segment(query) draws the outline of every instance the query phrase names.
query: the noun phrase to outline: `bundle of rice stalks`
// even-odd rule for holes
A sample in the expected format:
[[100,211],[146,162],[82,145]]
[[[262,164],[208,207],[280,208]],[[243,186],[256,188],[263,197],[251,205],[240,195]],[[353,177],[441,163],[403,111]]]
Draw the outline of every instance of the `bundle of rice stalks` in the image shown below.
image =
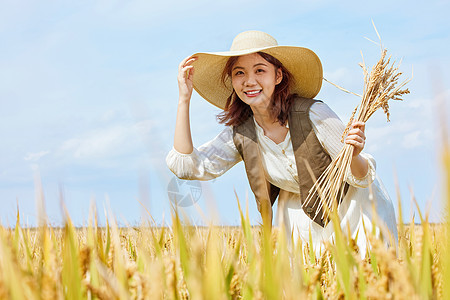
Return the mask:
[[[371,69],[370,74],[364,62],[360,63],[364,76],[364,90],[361,103],[355,109],[343,134],[342,139],[346,136],[354,121],[359,121],[366,122],[373,114],[377,109],[382,108],[387,117],[387,121],[389,121],[389,100],[402,100],[403,95],[408,94],[408,89],[401,89],[411,80],[408,79],[399,84],[399,79],[402,74],[399,70],[399,63],[397,66],[395,61],[391,62],[391,57],[386,58],[387,50],[381,46],[381,57],[377,63]],[[345,177],[349,170],[353,154],[353,145],[345,144],[339,154],[317,180],[311,189],[304,205],[308,205],[311,200],[315,202],[320,201],[316,215],[322,210],[322,219],[327,222],[329,214],[337,207],[338,199],[343,197]]]

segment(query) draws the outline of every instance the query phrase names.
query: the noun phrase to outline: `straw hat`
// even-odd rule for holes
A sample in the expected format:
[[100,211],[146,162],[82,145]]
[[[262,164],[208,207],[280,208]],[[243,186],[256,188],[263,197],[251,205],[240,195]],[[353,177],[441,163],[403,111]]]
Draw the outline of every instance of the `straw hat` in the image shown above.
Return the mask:
[[260,31],[246,31],[239,34],[234,38],[230,51],[225,52],[201,53],[193,54],[198,58],[193,64],[195,71],[193,77],[193,82],[194,88],[201,96],[214,105],[224,110],[227,98],[231,95],[232,91],[231,79],[228,78],[225,87],[221,80],[221,76],[227,61],[232,56],[239,56],[259,52],[263,52],[271,55],[278,59],[292,74],[294,81],[291,93],[297,93],[300,97],[311,98],[316,96],[320,90],[322,84],[323,72],[320,60],[314,52],[307,48],[291,46],[279,46],[276,40],[268,34]]

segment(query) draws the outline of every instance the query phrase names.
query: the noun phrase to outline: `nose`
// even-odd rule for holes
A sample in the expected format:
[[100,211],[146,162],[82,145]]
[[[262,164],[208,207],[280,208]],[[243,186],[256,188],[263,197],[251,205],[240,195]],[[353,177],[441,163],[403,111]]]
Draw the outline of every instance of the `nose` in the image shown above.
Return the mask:
[[244,81],[245,86],[252,86],[256,84],[256,80],[254,75],[252,74],[248,74],[245,79],[245,83]]

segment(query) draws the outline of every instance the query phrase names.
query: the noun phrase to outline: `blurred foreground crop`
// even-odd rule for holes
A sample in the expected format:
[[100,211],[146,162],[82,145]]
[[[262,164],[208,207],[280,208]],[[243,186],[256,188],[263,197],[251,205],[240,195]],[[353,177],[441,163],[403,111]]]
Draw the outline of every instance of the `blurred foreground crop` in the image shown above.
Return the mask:
[[371,237],[372,249],[362,260],[352,241],[348,241],[342,231],[336,235],[336,244],[327,244],[327,249],[319,258],[307,247],[302,251],[301,244],[291,247],[286,241],[286,234],[276,230],[269,234],[260,227],[251,227],[247,217],[241,213],[241,227],[199,227],[183,225],[175,212],[171,227],[144,226],[133,228],[118,228],[113,218],[109,217],[107,227],[97,227],[94,212],[89,226],[75,229],[68,217],[64,228],[54,228],[43,225],[38,228],[20,228],[19,213],[15,229],[0,227],[0,299],[249,299],[288,299],[311,298],[350,299],[431,298],[444,299],[449,292],[448,265],[450,254],[448,250],[448,228],[444,225],[431,225],[423,218],[421,226],[412,224],[399,226],[400,239],[398,257],[394,248],[386,249],[381,240]]

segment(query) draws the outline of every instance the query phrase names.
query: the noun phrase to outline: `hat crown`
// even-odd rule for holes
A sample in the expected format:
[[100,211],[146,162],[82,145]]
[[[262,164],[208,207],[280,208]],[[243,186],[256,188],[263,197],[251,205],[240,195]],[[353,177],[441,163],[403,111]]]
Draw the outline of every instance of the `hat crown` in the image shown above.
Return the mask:
[[232,45],[230,49],[232,51],[239,51],[257,48],[262,48],[274,46],[277,46],[278,44],[275,38],[264,32],[258,31],[246,31],[237,35],[233,40]]

